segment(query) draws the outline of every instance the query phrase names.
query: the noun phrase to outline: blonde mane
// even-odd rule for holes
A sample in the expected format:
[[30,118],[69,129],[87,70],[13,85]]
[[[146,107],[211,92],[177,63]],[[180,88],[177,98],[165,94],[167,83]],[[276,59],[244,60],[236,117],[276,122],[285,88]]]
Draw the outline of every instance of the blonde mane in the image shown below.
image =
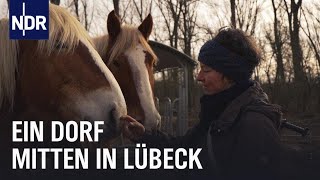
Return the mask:
[[[49,36],[49,40],[39,40],[37,48],[38,52],[46,52],[49,56],[53,51],[58,52],[65,52],[67,53],[73,51],[80,41],[86,43],[92,44],[90,37],[87,32],[79,22],[65,9],[55,5],[50,4],[49,8],[50,12]],[[14,98],[16,82],[17,62],[19,51],[19,42],[16,40],[9,40],[9,23],[8,19],[1,19],[0,22],[0,90],[0,110],[4,104],[4,103],[8,103],[12,111],[14,103]]]
[[49,40],[39,40],[38,45],[38,52],[46,52],[50,54],[54,51],[60,52],[61,51],[66,52],[70,52],[74,50],[74,48],[78,46],[80,40],[86,43],[92,44],[91,39],[89,35],[85,29],[78,20],[74,17],[65,9],[56,5],[50,4],[50,9]]
[[[157,61],[157,57],[152,49],[141,33],[137,28],[131,26],[125,25],[126,26],[122,26],[120,34],[118,35],[115,43],[110,51],[111,52],[109,62],[108,60],[108,65],[110,64],[121,55],[124,51],[129,49],[134,48],[140,43],[150,54],[155,61]],[[107,51],[108,41],[108,37],[109,36],[105,35],[103,36],[97,37],[93,39],[94,44],[96,49],[100,55],[100,56],[104,56],[105,55]]]
[[10,106],[11,111],[13,107],[13,106],[15,90],[15,85],[16,85],[15,81],[16,79],[15,77],[17,69],[17,59],[19,51],[19,45],[17,40],[10,40],[9,37],[9,20],[7,19],[1,19],[0,22],[0,77],[0,110],[4,104],[4,103],[8,103]]

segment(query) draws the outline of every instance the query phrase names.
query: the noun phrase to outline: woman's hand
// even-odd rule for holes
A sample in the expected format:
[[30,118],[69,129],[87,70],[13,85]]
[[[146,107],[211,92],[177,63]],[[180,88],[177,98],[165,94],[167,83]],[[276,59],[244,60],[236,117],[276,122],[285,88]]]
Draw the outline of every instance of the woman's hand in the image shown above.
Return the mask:
[[131,139],[132,140],[137,140],[142,137],[145,132],[145,129],[143,125],[136,120],[130,116],[126,115],[127,116],[123,116],[119,119],[121,120],[123,125],[122,130],[123,135],[127,138]]

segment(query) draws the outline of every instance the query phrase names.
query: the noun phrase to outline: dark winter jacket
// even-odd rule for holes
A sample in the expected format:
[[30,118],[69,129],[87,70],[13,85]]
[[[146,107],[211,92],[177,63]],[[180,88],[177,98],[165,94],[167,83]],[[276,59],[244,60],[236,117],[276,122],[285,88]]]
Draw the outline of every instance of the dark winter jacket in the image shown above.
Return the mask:
[[201,100],[201,105],[200,122],[181,137],[170,137],[159,131],[153,132],[147,132],[138,142],[146,142],[148,146],[169,147],[192,147],[194,148],[201,147],[202,151],[200,155],[200,160],[205,170],[194,171],[190,171],[190,173],[200,174],[209,177],[213,176],[219,179],[246,179],[250,178],[255,179],[274,179],[278,176],[279,165],[280,141],[278,131],[280,126],[281,112],[278,106],[269,104],[267,95],[263,91],[258,83],[248,83],[238,84],[225,91],[211,97],[204,96]]

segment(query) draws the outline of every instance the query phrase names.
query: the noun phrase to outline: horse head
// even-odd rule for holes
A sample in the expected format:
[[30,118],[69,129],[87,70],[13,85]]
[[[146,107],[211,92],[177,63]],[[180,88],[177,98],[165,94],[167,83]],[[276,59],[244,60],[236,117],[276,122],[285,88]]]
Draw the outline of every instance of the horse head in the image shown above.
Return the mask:
[[125,98],[128,114],[130,115],[142,123],[148,129],[156,129],[160,123],[160,116],[155,106],[154,96],[153,92],[154,88],[154,83],[153,68],[157,61],[157,57],[147,42],[152,30],[153,22],[151,15],[148,15],[141,24],[137,27],[122,25],[118,16],[117,16],[113,10],[108,16],[107,23],[108,34],[94,39],[94,42],[98,51],[105,63],[113,74],[119,84]]
[[120,134],[119,125],[119,117],[126,114],[126,106],[124,98],[120,88],[113,75],[105,65],[101,58],[92,45],[89,35],[78,21],[64,9],[58,6],[50,5],[50,17],[49,40],[9,40],[8,25],[8,19],[3,19],[0,23],[0,35],[1,39],[0,44],[0,109],[6,108],[14,113],[13,119],[52,120],[60,120],[64,121],[73,120],[79,121],[84,120],[92,121],[99,120],[105,122],[104,136],[108,139]]

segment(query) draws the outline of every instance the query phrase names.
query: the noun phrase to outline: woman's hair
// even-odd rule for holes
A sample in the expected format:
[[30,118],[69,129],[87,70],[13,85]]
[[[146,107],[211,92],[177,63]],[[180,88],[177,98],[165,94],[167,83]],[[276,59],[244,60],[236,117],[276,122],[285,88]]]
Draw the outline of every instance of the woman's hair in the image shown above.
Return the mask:
[[242,31],[238,29],[228,28],[222,28],[215,37],[214,40],[227,49],[243,57],[244,57],[244,59],[248,61],[249,65],[254,69],[260,62],[261,58],[261,53],[260,49],[253,38],[252,37],[247,35]]

